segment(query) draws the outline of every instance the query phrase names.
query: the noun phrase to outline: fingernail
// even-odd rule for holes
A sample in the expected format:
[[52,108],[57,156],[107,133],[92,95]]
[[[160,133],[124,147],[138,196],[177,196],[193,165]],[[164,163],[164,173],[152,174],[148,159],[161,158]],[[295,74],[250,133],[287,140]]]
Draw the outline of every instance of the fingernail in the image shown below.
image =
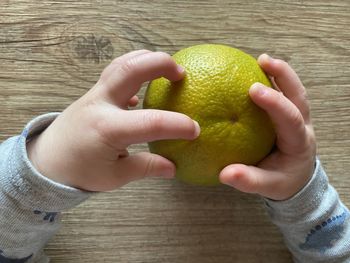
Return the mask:
[[271,63],[273,60],[273,58],[267,54],[265,53],[261,55],[260,54],[259,60],[258,58],[259,62]]
[[268,88],[262,84],[257,82],[252,85],[250,89],[250,93],[254,93],[260,96],[266,96],[264,95],[268,94]]
[[177,65],[177,70],[180,74],[184,74],[185,73],[185,69],[180,65]]
[[199,135],[201,130],[199,123],[197,121],[193,121],[195,126],[195,137],[196,139]]
[[262,55],[266,58],[264,59],[271,61],[273,58],[269,55],[265,53]]

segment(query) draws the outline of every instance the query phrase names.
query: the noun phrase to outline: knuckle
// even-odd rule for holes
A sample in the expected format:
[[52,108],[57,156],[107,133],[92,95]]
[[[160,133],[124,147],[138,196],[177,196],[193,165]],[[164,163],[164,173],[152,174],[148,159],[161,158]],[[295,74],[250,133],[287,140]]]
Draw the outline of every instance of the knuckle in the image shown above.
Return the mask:
[[276,63],[279,67],[284,68],[285,68],[289,67],[289,63],[281,59],[276,59]]
[[307,137],[306,145],[310,150],[310,155],[316,155],[316,137],[314,133],[307,127],[308,136]]
[[[274,101],[274,108],[277,109],[285,114],[288,119],[290,124],[294,127],[304,125],[304,121],[303,117],[301,113],[296,107],[293,103],[293,105],[289,102],[288,104],[288,98],[286,98],[282,92],[278,92],[274,94],[276,94],[276,98]],[[287,108],[286,105],[290,105]]]
[[93,127],[99,135],[103,142],[108,142],[112,141],[111,138],[111,125],[109,121],[108,121],[104,118],[98,118],[97,120],[96,118],[93,124]]
[[[163,125],[165,121],[165,120],[163,116],[160,112],[156,111],[150,111],[152,112],[147,112],[147,114],[144,114],[143,119],[143,123],[146,128],[146,130],[151,129],[153,131],[151,132],[160,133],[162,130]],[[147,128],[148,126],[148,129]]]
[[113,64],[111,64],[105,67],[100,75],[100,80],[104,82],[107,81],[107,80],[110,76],[111,71],[112,73],[113,68]]
[[283,106],[286,99],[286,98],[282,92],[278,91],[271,90],[271,92],[273,99],[272,98],[271,103],[273,105],[271,105],[274,109],[283,107],[285,106]]
[[295,127],[299,127],[304,126],[304,124],[303,117],[302,117],[300,112],[296,110],[291,110],[289,114],[290,115],[289,120],[292,126]]
[[299,93],[298,91],[297,99],[301,101],[306,103],[308,100],[308,95],[306,90],[304,86],[301,86]]
[[306,90],[303,86],[299,96],[298,100],[305,105],[307,111],[309,111],[310,106],[309,104],[308,95]]
[[155,159],[153,155],[151,155],[148,159],[146,166],[144,171],[143,178],[152,176],[152,174],[154,170],[155,163]]
[[260,187],[260,184],[259,177],[254,175],[253,177],[252,175],[249,183],[247,186],[247,190],[250,192],[248,193],[257,193]]
[[291,68],[288,62],[285,61],[280,59],[276,59],[276,62],[275,62],[280,74],[287,74],[290,68]]
[[[118,148],[119,142],[121,142],[123,137],[124,137],[123,131],[115,129],[115,125],[110,120],[103,111],[94,109],[90,109],[89,120],[90,118],[90,126],[99,141],[105,145]],[[118,142],[114,139],[119,138]]]
[[138,51],[144,53],[151,52],[150,50],[146,49],[141,49]]
[[172,57],[168,54],[164,52],[158,51],[159,52],[155,52],[155,54],[160,61],[163,62],[172,62]]
[[111,62],[110,65],[118,64],[120,62],[121,58],[122,57],[118,57],[114,58]]
[[302,84],[301,87],[302,85],[301,96],[304,100],[307,100],[308,99],[308,95],[306,90],[304,86]]
[[122,73],[128,74],[135,71],[137,68],[138,63],[137,58],[130,58],[123,62],[124,63],[119,64],[119,68]]

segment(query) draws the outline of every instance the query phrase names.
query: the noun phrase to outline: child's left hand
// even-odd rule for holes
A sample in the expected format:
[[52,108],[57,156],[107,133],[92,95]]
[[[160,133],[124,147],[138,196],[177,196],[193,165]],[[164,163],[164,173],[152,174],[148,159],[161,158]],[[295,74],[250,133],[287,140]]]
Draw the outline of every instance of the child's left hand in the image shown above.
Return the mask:
[[222,183],[232,186],[241,191],[249,193],[257,193],[265,197],[276,200],[285,200],[290,198],[302,189],[310,179],[314,171],[316,155],[316,140],[310,116],[309,104],[306,95],[306,90],[295,71],[284,61],[272,58],[266,55],[259,56],[258,62],[264,71],[272,77],[273,77],[279,91],[267,87],[261,84],[257,83],[252,86],[249,92],[251,99],[260,107],[265,110],[274,124],[277,135],[276,145],[276,149],[256,166],[251,166],[240,164],[233,164],[226,167],[221,171],[220,178]]

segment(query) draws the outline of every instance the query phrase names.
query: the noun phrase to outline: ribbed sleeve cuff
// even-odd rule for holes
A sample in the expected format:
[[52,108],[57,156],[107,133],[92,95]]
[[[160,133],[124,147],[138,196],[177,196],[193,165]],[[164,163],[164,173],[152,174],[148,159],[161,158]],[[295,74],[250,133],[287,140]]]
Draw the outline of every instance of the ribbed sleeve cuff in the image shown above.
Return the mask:
[[64,185],[51,180],[38,172],[32,164],[27,156],[26,143],[28,139],[40,133],[50,125],[60,113],[49,113],[36,118],[27,124],[21,135],[13,138],[8,148],[9,150],[5,163],[8,176],[2,179],[2,184],[6,193],[17,200],[24,206],[32,209],[36,209],[44,211],[54,211],[58,212],[64,210],[74,207],[88,198],[93,192],[87,192]]
[[299,218],[305,215],[320,205],[325,194],[328,188],[328,179],[323,169],[319,159],[316,160],[315,170],[313,175],[307,184],[299,192],[289,199],[284,201],[276,201],[268,199],[264,199],[268,211],[273,220],[293,221],[295,218]]

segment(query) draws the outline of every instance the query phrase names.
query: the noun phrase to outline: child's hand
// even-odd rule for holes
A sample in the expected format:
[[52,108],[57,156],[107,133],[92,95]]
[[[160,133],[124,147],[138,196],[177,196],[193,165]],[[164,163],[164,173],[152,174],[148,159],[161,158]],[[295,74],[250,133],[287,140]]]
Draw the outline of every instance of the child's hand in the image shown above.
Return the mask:
[[271,58],[266,55],[261,55],[258,60],[259,63],[265,72],[273,78],[280,92],[257,83],[252,86],[250,90],[250,97],[255,103],[267,112],[274,124],[277,135],[277,139],[276,143],[277,149],[255,167],[238,164],[233,164],[228,166],[223,169],[220,175],[220,179],[222,183],[227,184],[247,193],[257,193],[265,197],[276,200],[284,200],[291,197],[303,188],[313,174],[315,162],[316,148],[315,136],[310,118],[308,102],[306,96],[306,92],[304,87],[294,70],[285,62],[281,60]]
[[175,176],[175,165],[168,160],[158,155],[144,152],[131,155],[128,154],[127,147],[133,144],[164,139],[194,139],[199,135],[200,131],[198,124],[188,117],[179,113],[156,110],[128,110],[128,106],[136,106],[139,99],[135,96],[144,82],[163,76],[173,81],[183,79],[184,71],[168,54],[143,50],[139,50],[124,55],[114,60],[110,65],[106,67],[96,85],[86,94],[67,108],[43,133],[28,143],[28,155],[35,167],[44,175],[58,182],[81,189],[92,191],[104,191],[114,189],[131,181],[150,176],[156,176],[168,178]]

